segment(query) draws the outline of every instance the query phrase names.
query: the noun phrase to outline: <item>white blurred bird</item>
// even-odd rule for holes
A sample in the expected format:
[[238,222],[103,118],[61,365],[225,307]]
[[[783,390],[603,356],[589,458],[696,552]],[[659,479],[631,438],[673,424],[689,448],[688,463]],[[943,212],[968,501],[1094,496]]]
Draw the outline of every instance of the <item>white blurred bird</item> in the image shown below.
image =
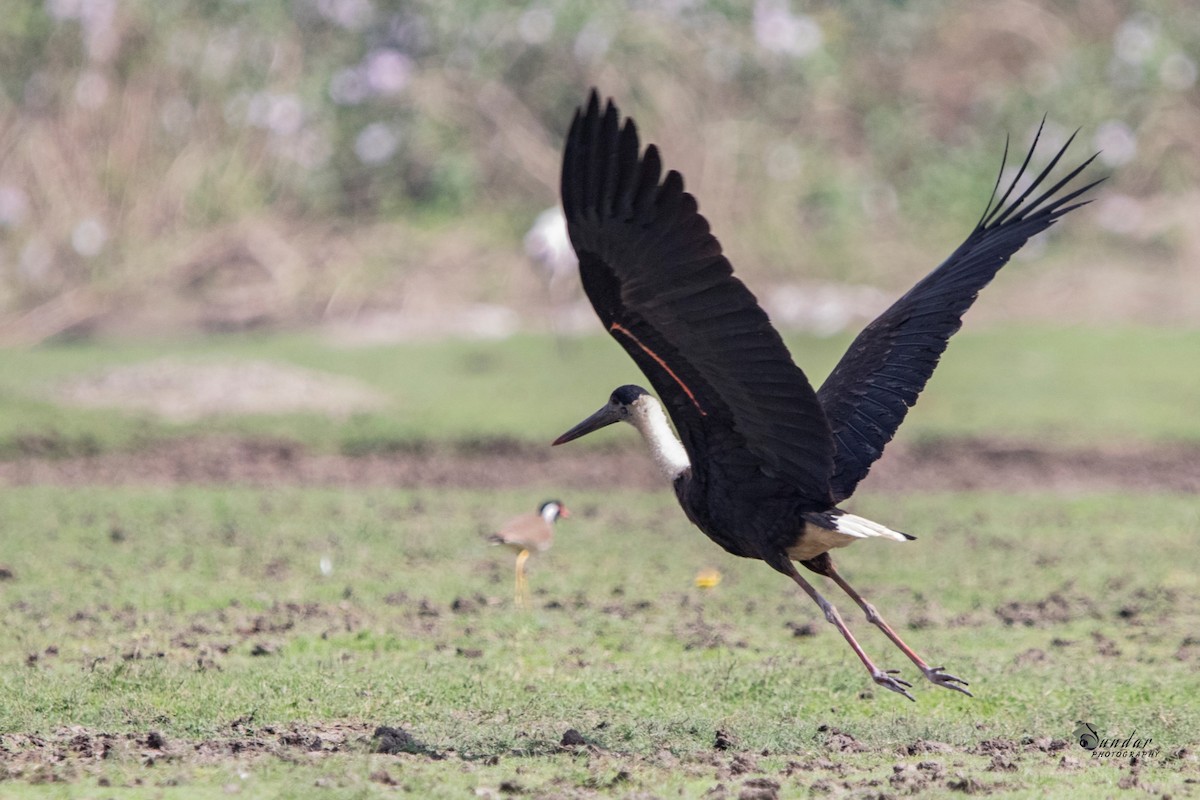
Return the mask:
[[542,278],[553,295],[555,289],[564,279],[573,279],[578,265],[577,258],[569,239],[564,215],[561,207],[556,205],[541,212],[524,238],[524,250],[533,262],[535,269]]

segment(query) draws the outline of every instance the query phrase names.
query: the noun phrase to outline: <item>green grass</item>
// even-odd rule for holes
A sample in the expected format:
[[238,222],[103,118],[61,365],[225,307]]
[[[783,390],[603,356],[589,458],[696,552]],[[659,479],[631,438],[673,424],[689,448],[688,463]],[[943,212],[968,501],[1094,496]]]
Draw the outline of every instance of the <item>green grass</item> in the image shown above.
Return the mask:
[[[1164,756],[1196,742],[1195,657],[1183,642],[1200,627],[1200,579],[1191,565],[1200,513],[1192,497],[941,495],[869,498],[856,509],[919,534],[913,544],[870,543],[845,551],[842,569],[922,653],[972,681],[974,700],[917,683],[915,704],[873,687],[863,669],[809,601],[761,563],[728,558],[688,525],[667,493],[578,494],[556,547],[534,565],[535,611],[520,614],[511,607],[511,555],[482,546],[478,533],[529,504],[528,492],[9,488],[0,498],[0,562],[14,573],[0,587],[0,731],[10,752],[19,733],[69,740],[68,725],[117,737],[159,731],[169,742],[167,754],[147,759],[145,747],[119,746],[105,759],[68,758],[31,771],[18,759],[0,762],[5,797],[95,796],[102,780],[134,796],[219,796],[232,784],[256,796],[307,796],[317,784],[331,797],[390,796],[379,770],[417,795],[464,796],[509,784],[532,794],[696,796],[722,782],[735,794],[747,779],[766,777],[801,795],[816,780],[887,792],[894,765],[934,761],[946,772],[923,791],[942,794],[960,772],[1009,797],[1105,796],[1129,773],[1127,763],[1090,763],[1079,747],[1043,753],[1021,739],[1068,739],[1078,718],[1105,732],[1152,736]],[[360,732],[337,752],[322,755],[276,743],[293,726],[327,729],[336,722]],[[402,727],[443,758],[372,755],[366,739],[376,724]],[[1200,774],[1193,757],[1143,766],[1138,780],[1180,797]],[[874,658],[914,679],[915,670],[831,591]],[[197,742],[270,743],[269,755],[201,759]],[[973,751],[988,738],[1016,742],[1015,772],[988,772],[991,757]],[[1056,612],[1034,625],[1005,625],[996,609],[1042,601]],[[597,751],[560,752],[556,745],[566,728],[578,729]],[[719,566],[725,579],[710,592],[691,585],[697,569]],[[853,735],[863,752],[841,752],[824,724]],[[946,743],[950,751],[907,755],[902,748],[923,739]],[[711,749],[718,729],[736,742],[728,754]],[[793,638],[788,623],[818,625],[812,637]],[[728,772],[735,753],[753,763],[741,775]],[[329,577],[318,570],[322,556],[334,565]],[[1084,763],[1060,770],[1064,754]]]
[[[0,452],[42,451],[65,454],[135,448],[165,437],[216,433],[278,437],[350,454],[407,447],[419,442],[508,438],[544,444],[600,405],[616,385],[644,380],[621,349],[605,336],[563,340],[524,335],[504,342],[438,342],[349,349],[330,345],[312,334],[128,344],[73,344],[0,352]],[[1050,330],[1000,329],[959,334],[899,436],[910,439],[970,435],[1077,444],[1098,441],[1200,439],[1200,371],[1190,368],[1200,347],[1200,332],[1134,328],[1113,330],[1077,329]],[[218,417],[187,424],[169,424],[143,413],[63,408],[52,401],[54,385],[68,378],[169,355],[184,359],[268,359],[353,377],[378,390],[389,402],[384,408],[337,419],[314,414],[292,414]],[[788,341],[796,360],[819,383],[846,347],[849,339],[791,336]],[[629,438],[608,431],[593,438],[598,442]]]
[[[688,524],[668,492],[576,492],[555,549],[533,562],[534,611],[520,614],[511,605],[512,555],[482,546],[480,534],[557,488],[541,485],[520,491],[9,486],[0,497],[0,641],[0,796],[10,797],[128,797],[320,796],[700,796],[720,785],[734,798],[757,779],[779,782],[781,796],[986,793],[1008,797],[1112,796],[1128,785],[1185,797],[1200,777],[1194,749],[1200,709],[1194,702],[1200,587],[1193,554],[1200,507],[1188,496],[937,494],[865,496],[853,509],[918,535],[912,544],[869,543],[838,556],[843,571],[919,651],[972,682],[973,700],[918,682],[915,705],[877,688],[811,603],[761,563],[729,558]],[[74,344],[0,353],[0,450],[9,456],[131,450],[177,436],[272,436],[347,454],[500,437],[541,444],[598,406],[613,386],[640,379],[622,351],[608,339],[523,337],[500,343],[448,342],[342,350],[308,334],[140,344]],[[1200,376],[1183,369],[1200,344],[1197,332],[994,329],[960,335],[901,435],[909,437],[992,436],[1059,444],[1200,439]],[[51,399],[53,386],[66,378],[169,355],[185,359],[268,359],[357,378],[389,398],[386,408],[340,420],[307,415],[230,416],[176,426],[140,413],[59,408]],[[1108,735],[1149,735],[1162,750],[1145,764],[1091,761],[1069,738],[1081,718]],[[844,599],[828,590],[876,661],[915,680],[916,672]],[[793,352],[814,377],[826,373],[847,341],[792,337]],[[411,754],[373,754],[370,739],[376,725],[402,727],[420,743]],[[692,584],[698,569],[720,568],[721,585],[705,592]],[[568,727],[580,731],[591,747],[562,750],[557,744]],[[1012,749],[997,760],[980,748],[990,739]],[[728,752],[712,749],[718,730],[734,741]],[[145,744],[151,731],[166,737],[165,750]]]

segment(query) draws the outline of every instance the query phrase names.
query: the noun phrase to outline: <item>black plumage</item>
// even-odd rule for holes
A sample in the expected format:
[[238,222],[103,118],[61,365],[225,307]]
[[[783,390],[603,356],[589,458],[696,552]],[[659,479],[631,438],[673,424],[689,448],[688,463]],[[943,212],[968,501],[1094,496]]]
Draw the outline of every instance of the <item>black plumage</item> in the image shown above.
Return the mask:
[[1041,127],[1017,175],[994,207],[991,201],[973,232],[945,261],[914,286],[858,335],[817,393],[835,438],[835,471],[830,483],[835,502],[849,497],[891,439],[931,375],[950,338],[961,326],[961,317],[1009,258],[1034,235],[1047,229],[1065,214],[1089,201],[1073,202],[1101,180],[1054,197],[1094,160],[1094,154],[1052,186],[1031,199],[1075,138],[1070,138],[1026,190],[1009,205],[1005,205],[1027,169],[1040,138]]
[[584,289],[606,329],[624,347],[654,387],[681,438],[686,459],[676,452],[668,427],[655,421],[654,399],[622,386],[599,412],[559,438],[556,445],[621,419],[634,423],[650,441],[689,518],[717,543],[735,555],[762,559],[797,582],[837,625],[878,683],[908,696],[908,683],[874,667],[833,608],[794,568],[793,559],[837,582],[933,682],[964,692],[965,682],[930,666],[912,652],[835,570],[827,551],[860,538],[912,538],[835,508],[866,475],[917,398],[976,295],[1027,240],[1085,202],[1078,200],[1095,182],[1059,195],[1092,161],[1091,157],[1048,189],[1042,188],[1070,141],[1018,197],[1013,196],[1030,163],[1037,140],[1006,192],[986,209],[975,229],[951,256],[863,330],[817,392],[796,364],[752,293],[737,278],[678,171],[663,173],[660,156],[654,144],[641,153],[636,126],[628,118],[622,126],[612,101],[602,108],[594,90],[586,107],[576,112],[565,146],[561,190],[569,234],[577,254]]

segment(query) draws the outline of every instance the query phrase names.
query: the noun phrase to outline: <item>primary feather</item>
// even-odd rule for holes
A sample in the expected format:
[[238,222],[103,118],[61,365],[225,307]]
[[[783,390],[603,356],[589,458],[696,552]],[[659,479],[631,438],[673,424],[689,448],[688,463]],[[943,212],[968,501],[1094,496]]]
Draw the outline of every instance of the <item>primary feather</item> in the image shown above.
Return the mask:
[[694,469],[742,472],[748,467],[760,469],[800,490],[818,507],[828,506],[833,443],[815,392],[750,292],[736,277],[691,194],[684,191],[682,177],[673,170],[660,182],[661,165],[656,147],[650,146],[640,160],[637,129],[630,119],[619,129],[616,109],[610,102],[602,113],[594,91],[585,113],[577,113],[567,139],[562,177],[562,193],[570,237],[579,257],[583,287],[609,333],[624,347],[654,386],[681,435]]
[[1059,198],[1054,196],[1094,160],[1094,155],[1052,186],[1029,201],[1070,146],[1073,135],[1025,191],[1010,204],[1005,204],[1027,169],[1041,134],[1040,127],[1023,165],[994,209],[991,201],[975,229],[951,256],[913,287],[858,335],[817,393],[834,436],[835,450],[831,490],[836,503],[850,496],[883,451],[927,383],[951,337],[961,326],[961,318],[982,290],[1029,238],[1048,228],[1063,216],[1086,202],[1071,202],[1101,181],[1094,181]]

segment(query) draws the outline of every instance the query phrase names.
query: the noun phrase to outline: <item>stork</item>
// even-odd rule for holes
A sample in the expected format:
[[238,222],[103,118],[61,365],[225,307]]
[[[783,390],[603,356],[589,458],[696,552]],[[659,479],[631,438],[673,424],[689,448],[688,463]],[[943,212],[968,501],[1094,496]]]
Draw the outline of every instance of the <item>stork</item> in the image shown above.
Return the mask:
[[919,395],[976,295],[1025,242],[1089,200],[1079,199],[1100,180],[1075,189],[1071,184],[1096,157],[1092,156],[1047,188],[1048,176],[1063,157],[1074,135],[1023,190],[1017,188],[1028,171],[1042,128],[1013,180],[997,201],[999,176],[979,222],[957,250],[860,332],[818,391],[814,390],[752,294],[734,273],[678,171],[663,172],[658,148],[652,144],[642,153],[634,121],[619,122],[618,110],[610,99],[602,109],[594,89],[585,108],[577,109],[566,141],[561,180],[562,202],[584,289],[603,325],[638,365],[661,400],[635,384],[616,388],[602,408],[555,440],[557,446],[621,420],[634,426],[646,440],[659,471],[671,482],[687,518],[730,554],[764,561],[796,583],[817,605],[857,655],[876,684],[914,700],[898,670],[881,670],[861,647],[835,607],[798,571],[794,562],[833,581],[933,684],[971,696],[966,681],[921,658],[835,568],[829,551],[868,538],[904,543],[915,538],[839,508],[869,471]]

